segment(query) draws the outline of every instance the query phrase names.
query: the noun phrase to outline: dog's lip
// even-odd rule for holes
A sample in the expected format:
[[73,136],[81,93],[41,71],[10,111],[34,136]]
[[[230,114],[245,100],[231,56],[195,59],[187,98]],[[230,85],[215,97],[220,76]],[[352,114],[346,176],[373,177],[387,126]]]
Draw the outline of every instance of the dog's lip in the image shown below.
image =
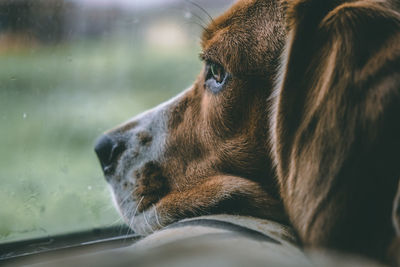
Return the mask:
[[138,198],[137,199],[137,211],[136,215],[138,215],[145,212],[149,210],[160,202],[162,198],[160,198],[154,201],[149,201],[144,209],[140,209],[140,206],[142,202],[146,197],[146,195],[143,195]]
[[[121,203],[118,204],[120,213],[124,219],[130,221],[135,218],[152,210],[159,201],[160,200],[153,202],[149,203],[147,207],[141,211],[140,207],[142,200],[143,202],[143,197],[139,197],[139,198],[135,200],[133,205],[129,205],[126,203],[122,205],[121,204]],[[131,210],[131,213],[128,212],[126,213],[127,210]],[[123,212],[124,209],[125,212]]]

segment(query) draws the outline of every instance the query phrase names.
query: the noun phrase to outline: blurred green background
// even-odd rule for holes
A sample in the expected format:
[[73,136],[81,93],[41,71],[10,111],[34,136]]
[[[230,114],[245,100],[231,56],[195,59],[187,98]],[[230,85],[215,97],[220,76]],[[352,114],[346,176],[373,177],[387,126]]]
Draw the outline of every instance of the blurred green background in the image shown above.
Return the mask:
[[[155,105],[161,103],[190,85],[200,71],[202,66],[197,55],[200,51],[198,44],[202,21],[208,19],[198,8],[185,1],[172,1],[169,5],[164,4],[123,6],[123,1],[117,5],[89,5],[75,1],[4,1],[0,3],[0,13],[10,15],[0,17],[0,236],[2,242],[121,224],[121,220],[113,206],[107,186],[93,150],[94,141],[104,131]],[[198,1],[214,15],[224,9],[231,1],[222,1],[217,4]]]

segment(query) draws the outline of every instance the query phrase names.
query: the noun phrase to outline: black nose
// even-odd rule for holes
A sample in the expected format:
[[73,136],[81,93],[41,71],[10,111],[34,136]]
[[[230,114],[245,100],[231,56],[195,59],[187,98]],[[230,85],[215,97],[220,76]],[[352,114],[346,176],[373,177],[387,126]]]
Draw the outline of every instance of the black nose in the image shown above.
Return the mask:
[[118,142],[106,135],[99,138],[95,146],[95,151],[99,159],[102,168],[105,175],[109,175],[113,173],[115,169],[117,160],[120,154],[125,150],[125,146],[123,142]]

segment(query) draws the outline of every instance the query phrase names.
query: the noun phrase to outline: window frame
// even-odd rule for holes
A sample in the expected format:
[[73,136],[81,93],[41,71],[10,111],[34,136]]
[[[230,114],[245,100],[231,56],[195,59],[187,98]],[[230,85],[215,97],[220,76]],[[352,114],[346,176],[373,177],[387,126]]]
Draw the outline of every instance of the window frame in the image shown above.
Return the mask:
[[71,255],[75,252],[81,252],[84,254],[108,249],[125,247],[131,245],[141,238],[139,235],[134,233],[127,225],[114,226],[102,228],[95,228],[90,230],[50,236],[11,242],[0,244],[0,264],[6,263],[9,264],[20,264],[27,263],[32,264],[41,262],[48,259],[57,258],[61,256]]

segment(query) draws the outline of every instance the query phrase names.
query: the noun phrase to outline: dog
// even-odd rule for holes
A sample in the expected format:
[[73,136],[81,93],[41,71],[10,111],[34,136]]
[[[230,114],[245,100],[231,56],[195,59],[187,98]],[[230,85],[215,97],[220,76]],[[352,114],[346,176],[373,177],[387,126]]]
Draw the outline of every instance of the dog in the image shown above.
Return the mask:
[[204,63],[204,68],[191,87],[172,99],[105,133],[98,141],[95,149],[121,215],[135,232],[146,235],[175,221],[200,215],[225,213],[245,215],[274,220],[283,224],[292,224],[303,244],[309,247],[322,247],[356,253],[384,261],[391,241],[396,238],[395,227],[399,227],[398,196],[394,202],[399,175],[400,124],[396,122],[400,114],[399,82],[399,6],[394,2],[379,0],[340,1],[296,0],[240,0],[221,16],[211,22],[203,33],[201,59]]
[[204,68],[191,87],[167,102],[134,118],[110,131],[100,138],[95,149],[99,158],[107,180],[113,191],[115,201],[123,218],[135,232],[144,235],[180,219],[207,214],[223,213],[247,215],[273,219],[280,222],[287,222],[275,180],[268,138],[268,114],[267,103],[272,90],[281,52],[284,45],[285,35],[284,20],[279,4],[275,1],[256,0],[258,1],[239,1],[219,18],[213,20],[204,32],[201,41],[202,50],[201,59],[204,63]]

